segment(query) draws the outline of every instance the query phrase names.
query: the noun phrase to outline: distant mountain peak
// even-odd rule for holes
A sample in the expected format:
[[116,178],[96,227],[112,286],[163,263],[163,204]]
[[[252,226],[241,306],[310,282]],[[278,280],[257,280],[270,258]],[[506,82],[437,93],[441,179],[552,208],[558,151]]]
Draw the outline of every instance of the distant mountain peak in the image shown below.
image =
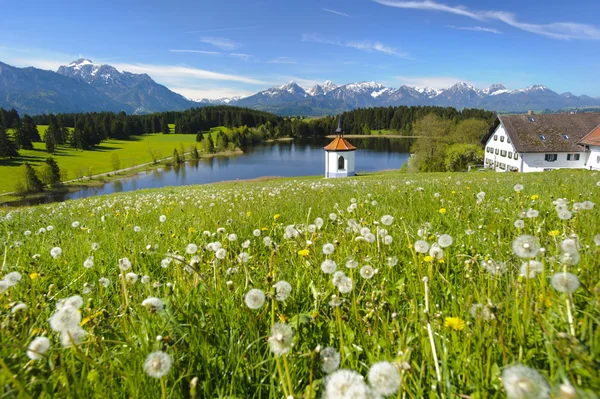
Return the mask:
[[74,68],[74,69],[78,70],[82,68],[87,65],[91,65],[94,66],[97,64],[94,64],[91,60],[83,58],[80,58],[68,64],[66,67]]

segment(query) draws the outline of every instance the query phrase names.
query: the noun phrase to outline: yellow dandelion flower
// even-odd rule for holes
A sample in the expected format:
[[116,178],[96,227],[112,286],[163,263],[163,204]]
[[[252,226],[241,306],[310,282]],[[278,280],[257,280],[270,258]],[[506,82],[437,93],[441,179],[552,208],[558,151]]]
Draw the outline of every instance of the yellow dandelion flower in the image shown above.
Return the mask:
[[41,277],[39,273],[31,273],[29,276],[31,280],[36,279]]
[[536,194],[531,196],[531,200],[536,200],[540,197],[538,196],[540,195]]
[[273,217],[274,220],[278,220],[276,219],[280,218],[281,215],[279,214],[275,214]]
[[298,253],[298,255],[305,257],[309,255],[309,250],[307,249],[302,249],[304,250],[300,250],[296,253]]
[[282,314],[281,314],[278,316],[279,322],[284,323],[286,323],[288,321],[288,317],[286,315]]
[[446,214],[447,211],[446,208],[440,208],[439,211],[440,214]]
[[549,232],[548,235],[552,237],[555,237],[560,234],[560,231],[558,230],[553,230]]
[[80,326],[84,326],[86,324],[90,321],[102,315],[104,311],[105,310],[101,310],[87,317],[86,317],[81,321]]
[[465,321],[458,317],[446,317],[444,323],[444,327],[448,327],[454,330],[459,331],[465,330],[464,329],[466,325]]
[[427,262],[431,262],[433,258],[432,256],[428,255],[424,257],[424,261]]
[[192,227],[191,227],[189,228],[188,229],[188,233],[191,234],[197,231]]
[[543,296],[545,295],[540,293],[538,296],[539,301],[543,303],[545,307],[551,307],[552,305],[552,303],[550,295],[548,296]]
[[269,229],[267,227],[263,227],[262,226],[261,231],[266,231]]
[[246,213],[247,217],[250,217],[252,213],[253,212],[249,211]]

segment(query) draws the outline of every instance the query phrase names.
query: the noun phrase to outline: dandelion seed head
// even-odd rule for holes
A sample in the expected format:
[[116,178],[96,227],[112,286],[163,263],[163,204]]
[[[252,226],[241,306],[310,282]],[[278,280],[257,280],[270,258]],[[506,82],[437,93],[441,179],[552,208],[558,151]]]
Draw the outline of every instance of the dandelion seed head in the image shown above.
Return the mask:
[[144,369],[147,375],[153,378],[161,378],[165,376],[170,370],[172,365],[172,361],[171,356],[166,353],[162,351],[157,351],[149,354],[146,359],[144,363]]
[[369,265],[364,265],[360,270],[360,274],[362,278],[367,279],[371,279],[375,274],[375,270]]
[[27,309],[27,305],[24,303],[18,303],[11,308],[11,313],[15,314],[16,313],[25,311]]
[[237,257],[239,262],[243,264],[247,263],[249,259],[249,254],[246,252],[241,252]]
[[81,315],[78,309],[69,306],[61,308],[54,313],[49,320],[50,326],[52,330],[60,332],[75,329],[73,328],[78,327],[81,320]]
[[93,267],[94,265],[94,258],[95,257],[91,256],[84,261],[83,266],[88,269]]
[[523,229],[525,226],[525,224],[523,220],[519,219],[517,219],[513,224],[515,228],[519,229]]
[[223,248],[219,248],[215,253],[216,258],[221,260],[225,259],[227,255],[227,251]]
[[159,222],[164,223],[167,219],[168,218],[164,215],[160,215],[159,218]]
[[333,372],[339,368],[341,357],[338,351],[334,348],[330,347],[323,348],[319,352],[319,356],[321,364],[321,368],[324,373],[329,374]]
[[414,248],[417,253],[421,253],[423,254],[427,253],[430,247],[429,243],[423,240],[417,240],[414,244]]
[[324,273],[329,274],[333,274],[336,270],[337,266],[336,262],[332,260],[326,259],[321,264],[321,269]]
[[129,259],[125,257],[126,258],[122,258],[118,259],[118,266],[121,271],[125,271],[131,268],[132,265]]
[[536,238],[532,236],[528,235],[521,235],[514,240],[512,244],[512,248],[514,253],[519,257],[524,258],[533,258],[539,253],[540,246]]
[[506,368],[502,373],[502,382],[509,399],[530,399],[528,398],[544,399],[550,397],[550,389],[544,377],[538,371],[522,365],[516,365]]
[[136,273],[130,272],[125,275],[125,279],[128,283],[132,284],[136,283],[139,277]]
[[21,273],[15,271],[13,272],[9,272],[9,273],[5,275],[4,280],[9,287],[11,287],[17,285],[22,278],[22,277]]
[[276,283],[272,286],[274,287],[276,292],[275,299],[278,301],[285,301],[290,295],[292,291],[292,287],[290,283],[284,280],[281,280]]
[[333,244],[329,243],[328,243],[324,245],[322,250],[325,255],[330,255],[334,252],[335,248]]
[[351,277],[345,276],[341,278],[340,278],[337,285],[338,289],[341,293],[348,293],[352,291],[353,287],[353,281]]
[[453,243],[453,237],[447,234],[443,234],[439,236],[438,240],[438,244],[441,248],[445,248],[451,246]]
[[84,302],[82,297],[78,295],[76,295],[57,301],[56,306],[57,311],[66,307],[70,307],[74,309],[80,309],[83,305]]
[[557,291],[570,294],[576,291],[580,286],[580,282],[577,276],[571,273],[567,272],[559,272],[552,276],[551,283],[554,289],[558,290]]
[[519,192],[523,191],[524,187],[522,184],[516,184],[513,188],[515,192]]
[[560,263],[564,265],[572,266],[578,264],[581,258],[579,253],[576,251],[564,251],[560,254],[559,259]]
[[393,241],[393,237],[390,235],[385,235],[383,239],[383,243],[386,245],[390,245]]
[[106,288],[107,287],[110,285],[110,280],[107,278],[103,277],[98,280],[98,281],[102,286]]
[[248,308],[256,310],[262,307],[265,301],[265,295],[263,291],[259,289],[250,289],[246,294],[244,300]]
[[371,391],[360,374],[352,370],[341,369],[333,372],[325,380],[325,390],[323,395],[323,399],[371,399]]
[[384,396],[394,395],[398,390],[400,386],[400,375],[397,367],[391,363],[386,361],[378,362],[372,365],[368,373],[368,380],[372,390],[377,394]]
[[59,247],[55,247],[51,249],[50,254],[54,259],[57,259],[62,253],[62,249]]
[[32,360],[38,360],[43,358],[43,354],[50,348],[50,340],[46,337],[37,337],[32,340],[28,347],[28,349],[26,353],[28,357]]
[[270,336],[268,340],[270,348],[273,353],[276,357],[282,356],[290,351],[294,334],[292,328],[287,324],[277,322],[273,325]]
[[259,229],[255,229],[253,232],[253,234],[255,237],[259,237],[261,235],[261,231]]
[[383,215],[380,220],[383,225],[389,226],[393,223],[394,219],[395,218],[390,215]]
[[534,260],[530,260],[522,263],[520,270],[520,275],[527,278],[534,278],[540,273],[543,271],[543,265],[541,262]]
[[187,245],[186,249],[186,253],[191,254],[195,254],[198,250],[197,244],[191,243]]
[[82,343],[87,334],[88,333],[78,325],[72,328],[61,332],[61,342],[62,346],[66,348],[70,347],[74,345],[78,345]]

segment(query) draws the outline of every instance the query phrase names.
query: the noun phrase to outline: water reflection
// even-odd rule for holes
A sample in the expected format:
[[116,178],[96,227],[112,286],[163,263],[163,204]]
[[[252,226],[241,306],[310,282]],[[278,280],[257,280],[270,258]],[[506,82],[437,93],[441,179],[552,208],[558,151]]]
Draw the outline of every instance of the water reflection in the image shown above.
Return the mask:
[[[21,200],[10,205],[29,205],[53,202],[145,188],[211,183],[220,181],[249,179],[265,176],[285,176],[324,175],[324,154],[323,147],[332,140],[324,138],[306,140],[282,141],[261,144],[243,149],[245,153],[228,157],[218,156],[192,161],[172,167],[166,167],[147,172],[143,172],[133,177],[114,181],[99,187],[85,187],[73,193],[52,193],[40,198]],[[398,169],[408,160],[411,140],[407,139],[373,138],[348,139],[358,150],[356,157],[356,172],[370,172],[387,169]]]

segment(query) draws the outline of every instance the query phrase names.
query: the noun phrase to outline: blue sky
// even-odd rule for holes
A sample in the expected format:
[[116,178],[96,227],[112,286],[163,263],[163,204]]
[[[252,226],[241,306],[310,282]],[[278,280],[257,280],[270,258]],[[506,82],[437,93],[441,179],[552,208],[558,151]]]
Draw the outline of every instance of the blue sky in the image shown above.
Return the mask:
[[169,2],[153,0],[105,0],[96,2],[57,0],[0,0],[0,61],[19,66],[33,66],[52,70],[79,57],[86,57],[97,63],[108,63],[122,70],[150,74],[155,80],[188,97],[195,98],[244,95],[292,80],[305,87],[328,80],[341,84],[359,81],[376,81],[395,88],[403,84],[442,88],[462,80],[481,88],[501,82],[511,90],[541,83],[556,91],[600,96],[600,19],[600,1],[552,0],[537,1],[513,0],[496,1],[478,0],[259,0],[173,0]]

